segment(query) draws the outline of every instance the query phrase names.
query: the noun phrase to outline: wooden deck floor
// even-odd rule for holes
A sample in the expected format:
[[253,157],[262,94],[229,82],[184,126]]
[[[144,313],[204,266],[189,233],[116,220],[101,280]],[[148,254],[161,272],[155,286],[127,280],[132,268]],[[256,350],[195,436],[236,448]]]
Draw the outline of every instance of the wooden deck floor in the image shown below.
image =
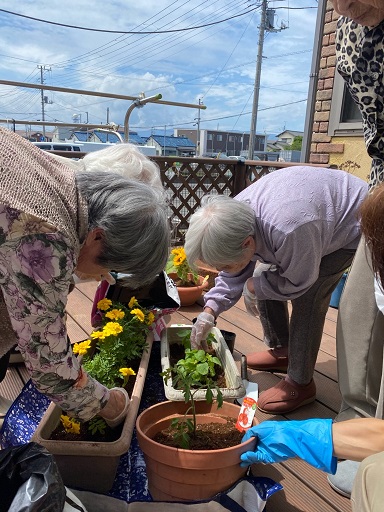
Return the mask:
[[[282,463],[271,465],[253,465],[252,470],[255,475],[269,477],[282,484],[284,488],[268,500],[268,510],[275,512],[351,512],[349,500],[335,493],[327,483],[326,474],[297,459]],[[341,401],[337,381],[336,352],[335,337],[337,310],[329,308],[325,324],[321,347],[318,357],[314,379],[317,387],[317,399],[314,403],[301,408],[285,416],[290,419],[306,419],[312,417],[335,418]],[[246,312],[243,302],[239,301],[237,305],[219,317],[217,327],[236,333],[236,350],[245,354],[259,350],[264,350],[265,346],[262,342],[262,329],[258,319],[250,317]],[[70,295],[67,308],[68,314],[68,333],[72,342],[80,341],[86,338],[91,330],[90,319],[90,312],[96,286],[94,283],[84,283],[77,286]],[[4,381],[0,385],[0,394],[14,400],[28,378],[25,368],[21,364],[11,366]],[[274,385],[284,375],[249,370],[250,381],[258,382],[260,392]],[[200,310],[201,306],[197,305],[183,308],[169,317],[169,323],[190,323]],[[257,411],[257,418],[261,421],[271,419],[282,419],[282,417],[268,415]],[[234,358],[240,364],[240,354],[235,351]]]

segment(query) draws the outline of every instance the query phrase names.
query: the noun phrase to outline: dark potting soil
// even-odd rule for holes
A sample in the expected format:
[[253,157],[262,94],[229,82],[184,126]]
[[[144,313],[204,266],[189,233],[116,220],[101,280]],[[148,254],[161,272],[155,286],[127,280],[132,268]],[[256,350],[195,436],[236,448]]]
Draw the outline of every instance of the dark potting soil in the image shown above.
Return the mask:
[[89,422],[85,422],[80,425],[80,434],[70,433],[66,432],[61,422],[52,433],[49,439],[54,440],[77,442],[79,441],[96,442],[112,442],[117,440],[120,438],[124,422],[116,428],[111,428],[107,426],[104,434],[97,432],[93,434],[88,430],[89,426]]
[[[180,359],[184,359],[185,355],[185,350],[183,344],[174,343],[170,344],[169,351],[169,355],[170,367],[173,367]],[[227,384],[224,371],[222,367],[217,366],[216,373],[213,379],[220,388],[227,388]],[[213,348],[206,351],[214,356],[218,355]]]
[[[228,417],[216,415],[227,420],[226,423],[209,423],[198,425],[197,430],[195,435],[191,436],[190,441],[190,450],[214,450],[226,448],[240,444],[243,436],[243,434],[235,428],[236,419]],[[154,441],[167,446],[179,448],[173,437],[174,431],[168,428],[156,434]]]

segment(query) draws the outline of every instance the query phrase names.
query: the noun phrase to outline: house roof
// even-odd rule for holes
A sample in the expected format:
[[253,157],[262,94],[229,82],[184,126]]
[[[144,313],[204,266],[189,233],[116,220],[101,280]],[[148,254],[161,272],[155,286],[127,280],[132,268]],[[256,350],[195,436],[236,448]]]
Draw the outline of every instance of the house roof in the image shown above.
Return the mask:
[[277,137],[279,137],[285,133],[288,133],[294,136],[303,136],[304,134],[304,132],[302,131],[296,131],[287,129],[281,132],[282,133],[277,134]]
[[88,141],[88,133],[83,131],[74,131],[72,135],[74,135],[77,139],[78,140],[84,142]]
[[160,135],[153,135],[149,138],[151,138],[161,146],[172,147],[188,147],[195,148],[196,146],[189,138],[185,137],[164,136]]

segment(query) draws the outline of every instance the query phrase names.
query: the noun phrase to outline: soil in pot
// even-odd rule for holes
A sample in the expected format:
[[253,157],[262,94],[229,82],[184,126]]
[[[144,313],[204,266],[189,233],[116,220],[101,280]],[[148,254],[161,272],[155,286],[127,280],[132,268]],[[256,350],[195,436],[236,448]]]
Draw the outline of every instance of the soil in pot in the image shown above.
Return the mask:
[[[236,420],[233,418],[221,416],[219,414],[216,416],[226,419],[226,423],[207,423],[197,425],[196,433],[195,435],[191,434],[189,450],[214,450],[226,448],[240,444],[244,434],[239,431],[235,428]],[[154,441],[167,446],[179,448],[173,437],[174,432],[170,427],[155,434]]]
[[[178,343],[172,343],[169,347],[169,357],[170,367],[173,367],[180,359],[184,359],[185,355],[185,349],[183,345]],[[217,384],[221,388],[227,388],[227,384],[223,367],[217,367],[216,373],[213,379]],[[207,348],[206,352],[212,355],[217,357],[216,351],[212,348]]]

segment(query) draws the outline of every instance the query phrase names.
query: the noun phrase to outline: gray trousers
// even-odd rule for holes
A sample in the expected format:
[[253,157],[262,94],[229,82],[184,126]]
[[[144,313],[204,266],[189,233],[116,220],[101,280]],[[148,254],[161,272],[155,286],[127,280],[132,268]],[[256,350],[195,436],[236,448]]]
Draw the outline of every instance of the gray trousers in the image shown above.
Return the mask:
[[384,452],[367,457],[360,465],[354,481],[351,498],[352,512],[382,512],[384,508],[384,488],[383,484],[384,466]]
[[380,311],[377,306],[374,294],[374,276],[371,264],[370,252],[366,248],[363,238],[359,246],[341,297],[337,326],[337,357],[339,385],[343,400],[339,414],[335,420],[340,421],[357,417],[375,417],[382,377],[384,337],[384,316]]
[[283,347],[288,347],[289,364],[288,369],[288,376],[298,383],[304,385],[309,383],[312,379],[317,356],[321,341],[326,314],[328,309],[331,295],[337,285],[345,270],[350,266],[356,250],[341,249],[322,258],[320,265],[318,278],[308,291],[298,298],[291,300],[292,310],[290,320],[288,310],[288,303],[284,301],[266,300],[258,301],[260,319],[264,332],[264,341],[270,348]]

